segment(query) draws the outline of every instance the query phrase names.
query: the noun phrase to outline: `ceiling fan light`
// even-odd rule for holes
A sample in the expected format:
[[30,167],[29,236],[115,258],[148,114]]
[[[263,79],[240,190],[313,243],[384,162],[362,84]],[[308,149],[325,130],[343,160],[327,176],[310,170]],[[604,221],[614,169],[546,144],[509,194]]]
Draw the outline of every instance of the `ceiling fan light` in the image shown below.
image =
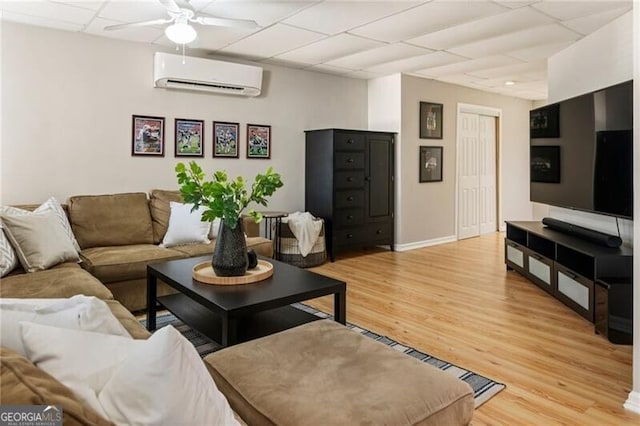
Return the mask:
[[169,26],[165,29],[165,34],[169,40],[177,44],[187,44],[192,42],[196,39],[197,35],[196,31],[191,25],[184,23],[176,23]]

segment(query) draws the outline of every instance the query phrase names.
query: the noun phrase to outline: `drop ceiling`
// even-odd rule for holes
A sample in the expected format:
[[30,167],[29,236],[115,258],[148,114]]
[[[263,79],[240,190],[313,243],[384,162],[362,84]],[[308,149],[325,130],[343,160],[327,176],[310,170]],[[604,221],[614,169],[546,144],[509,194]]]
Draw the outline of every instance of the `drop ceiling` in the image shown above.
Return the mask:
[[[521,98],[538,100],[547,98],[547,58],[631,10],[633,1],[482,0],[382,1],[291,0],[287,1],[253,0],[190,0],[189,5],[198,12],[224,18],[254,19],[260,28],[252,29],[195,26],[199,38],[186,47],[203,50],[212,55],[233,57],[361,79],[375,78],[399,72]],[[2,19],[22,23],[164,46],[172,46],[160,26],[130,28],[117,31],[104,31],[107,25],[167,18],[166,10],[158,0],[1,0]],[[186,4],[184,0],[176,0],[179,5]]]

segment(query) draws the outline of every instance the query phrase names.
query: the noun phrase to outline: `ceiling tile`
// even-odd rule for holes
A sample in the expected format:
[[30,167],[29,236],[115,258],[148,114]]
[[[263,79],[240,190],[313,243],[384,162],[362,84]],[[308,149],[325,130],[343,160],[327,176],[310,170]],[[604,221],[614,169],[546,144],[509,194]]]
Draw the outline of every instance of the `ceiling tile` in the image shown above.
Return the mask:
[[248,19],[256,21],[262,27],[266,27],[291,15],[300,10],[310,6],[313,3],[302,1],[216,1],[201,10],[204,13],[223,18]]
[[307,70],[315,71],[332,74],[337,75],[344,75],[352,72],[355,70],[342,68],[340,67],[335,67],[321,64],[319,65],[315,65],[311,67],[307,68]]
[[336,36],[330,37],[286,53],[277,56],[278,59],[313,65],[326,62],[347,55],[381,46],[381,43],[347,34],[341,34]]
[[400,41],[462,23],[503,12],[505,8],[494,3],[488,2],[461,2],[433,1],[425,4],[363,26],[349,32],[376,40],[391,42]]
[[585,35],[589,34],[600,28],[611,21],[629,11],[630,7],[623,7],[596,14],[573,19],[562,22],[563,25],[573,30]]
[[492,68],[514,64],[522,62],[508,56],[499,55],[463,61],[441,66],[428,68],[416,71],[416,73],[429,77],[441,77],[451,75],[461,74],[477,70]]
[[366,80],[376,78],[382,76],[383,74],[374,73],[365,71],[356,71],[350,73],[346,75],[348,77],[361,79],[365,79]]
[[89,9],[79,7],[65,4],[39,1],[3,1],[0,6],[3,12],[11,12],[16,14],[27,15],[34,17],[43,18],[47,20],[60,21],[67,23],[80,24],[84,25],[88,22],[95,16],[95,12]]
[[305,69],[309,67],[309,65],[307,64],[291,61],[286,60],[277,58],[278,57],[273,57],[268,59],[261,61],[263,63],[270,64],[287,67],[290,68],[301,69]]
[[96,11],[100,9],[105,2],[105,0],[48,0],[54,3],[60,3],[91,10]]
[[282,24],[277,24],[266,29],[260,31],[229,45],[220,51],[223,53],[229,53],[237,55],[245,55],[255,58],[268,58],[297,48],[321,39],[326,37],[325,35],[297,28]]
[[427,68],[427,67],[431,68],[445,65],[467,60],[467,59],[447,52],[439,51],[405,59],[385,63],[367,68],[366,71],[387,74],[399,72],[407,72]]
[[151,43],[163,35],[163,29],[160,27],[143,27],[127,28],[118,30],[108,31],[104,30],[104,27],[111,25],[117,24],[120,22],[97,18],[92,20],[85,30],[85,32],[96,35],[112,38],[130,40],[140,42],[147,42]]
[[627,7],[630,11],[632,7],[632,1],[590,1],[547,1],[536,3],[531,6],[555,18],[562,20],[568,20],[597,13],[605,12],[616,8]]
[[528,83],[534,81],[534,80],[523,75],[509,75],[504,77],[499,78],[487,79],[477,79],[476,84],[487,87],[506,87],[505,83],[508,81],[513,82],[517,85]]
[[502,34],[519,31],[526,28],[555,22],[553,19],[530,8],[521,8],[459,25],[411,39],[405,42],[429,48],[441,50],[497,36]]
[[527,1],[517,0],[493,0],[497,3],[498,3],[503,6],[508,7],[513,9],[523,7],[534,3],[540,0]]
[[138,1],[109,1],[99,13],[99,17],[123,23],[136,22],[165,18],[169,17],[166,9],[156,0],[142,0]]
[[418,5],[421,2],[394,1],[368,1],[364,2],[344,1],[330,1],[319,3],[306,9],[286,19],[284,22],[303,28],[331,35],[339,33]]
[[547,63],[546,59],[541,61],[516,64],[492,68],[487,68],[468,72],[466,73],[472,76],[482,78],[491,78],[506,77],[511,75],[525,73],[525,72],[545,70],[547,69]]
[[431,52],[431,50],[402,43],[396,43],[346,56],[327,62],[328,65],[336,66],[354,69],[358,70],[370,67],[377,64],[394,61],[411,57],[422,55]]
[[200,11],[206,7],[212,4],[215,0],[190,0],[189,3],[195,11]]
[[562,42],[556,42],[538,45],[505,53],[509,56],[525,61],[536,61],[541,59],[545,59],[573,44],[573,41],[566,41]]
[[558,24],[552,24],[526,29],[518,32],[510,33],[452,48],[447,50],[452,53],[467,57],[476,58],[490,55],[503,53],[547,43],[569,41],[573,41],[581,38],[581,35],[573,31],[567,29]]
[[82,31],[85,25],[71,23],[44,18],[10,12],[2,11],[2,20],[11,21],[30,25],[39,26],[70,31]]
[[477,83],[477,79],[464,74],[455,75],[445,76],[437,78],[438,81],[446,82],[447,83],[459,85],[476,89],[481,90],[485,90],[488,88],[485,86],[483,86]]

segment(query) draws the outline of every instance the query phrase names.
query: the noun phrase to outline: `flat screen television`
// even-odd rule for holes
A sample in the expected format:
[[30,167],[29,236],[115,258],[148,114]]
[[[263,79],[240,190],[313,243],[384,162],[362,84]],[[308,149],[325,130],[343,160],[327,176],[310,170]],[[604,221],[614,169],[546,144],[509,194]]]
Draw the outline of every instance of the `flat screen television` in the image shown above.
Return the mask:
[[633,218],[633,81],[628,81],[617,85],[539,108],[530,111],[530,191],[531,201],[557,206],[626,218]]

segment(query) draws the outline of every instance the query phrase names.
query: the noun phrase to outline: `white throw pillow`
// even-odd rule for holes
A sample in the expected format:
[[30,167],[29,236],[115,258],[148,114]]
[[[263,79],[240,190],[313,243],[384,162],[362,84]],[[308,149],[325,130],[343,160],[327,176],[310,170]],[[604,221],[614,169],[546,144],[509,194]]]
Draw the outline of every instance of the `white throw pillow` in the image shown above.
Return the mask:
[[210,242],[208,238],[210,223],[201,221],[202,214],[207,208],[202,206],[192,212],[193,204],[186,204],[174,202],[170,202],[171,209],[168,228],[161,245],[163,247],[169,247],[187,244],[205,243],[206,244]]
[[117,424],[158,425],[238,425],[231,409],[225,397],[218,389],[193,345],[171,326],[166,326],[158,331],[142,345],[133,348],[129,356],[121,363],[112,377],[99,394],[98,398],[109,419]]
[[[81,331],[60,329],[22,322],[23,337],[32,361],[73,390],[76,395],[105,417],[117,424],[150,425],[238,425],[228,402],[218,389],[192,344],[171,326],[163,327],[147,340],[126,339]],[[79,351],[79,347],[91,349]]]
[[71,329],[93,331],[120,336],[130,337],[129,333],[115,317],[105,302],[99,299],[82,295],[76,295],[69,299],[0,299],[0,342],[1,346],[9,347],[24,356],[26,353],[20,333],[19,323],[23,321]]
[[134,346],[143,344],[144,340],[137,340],[132,338],[87,331],[69,329],[21,321],[19,327],[26,352],[26,357],[40,368],[71,389],[77,397],[103,416],[108,418],[97,398],[98,394],[116,371],[117,367],[130,353]]
[[14,250],[4,232],[0,226],[0,277],[4,277],[18,266],[18,259],[16,254]]
[[221,224],[221,220],[220,218],[216,218],[212,223],[211,221],[211,229],[209,234],[209,238],[212,240],[217,238]]
[[53,212],[60,222],[66,234],[77,252],[81,252],[81,249],[74,235],[66,214],[60,203],[53,197],[51,197],[32,212],[30,211],[10,206],[6,206],[0,207],[0,215],[9,215],[13,216],[20,215],[27,215],[49,211]]
[[53,211],[47,211],[26,215],[2,215],[3,227],[7,237],[11,243],[22,266],[26,272],[34,272],[47,269],[57,264],[68,261],[81,262],[78,253],[64,231],[63,227]]

